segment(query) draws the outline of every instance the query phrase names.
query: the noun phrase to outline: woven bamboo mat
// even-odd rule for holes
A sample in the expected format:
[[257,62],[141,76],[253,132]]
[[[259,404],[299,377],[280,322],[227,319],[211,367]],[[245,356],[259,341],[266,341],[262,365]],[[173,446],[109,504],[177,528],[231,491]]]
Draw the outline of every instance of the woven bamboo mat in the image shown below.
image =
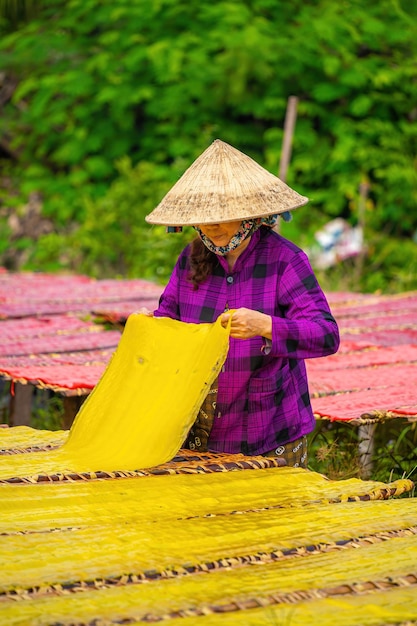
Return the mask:
[[417,519],[414,499],[361,499],[358,495],[390,489],[388,485],[359,481],[330,481],[315,473],[289,468],[257,469],[259,471],[150,476],[146,480],[102,481],[16,485],[0,485],[0,495],[8,508],[0,510],[0,623],[103,625],[163,622],[200,625],[291,623],[295,624],[333,624],[336,612],[339,622],[345,625],[402,623],[417,616]]
[[[33,472],[27,475],[10,476],[0,479],[0,483],[16,484],[33,483],[100,480],[135,477],[158,476],[180,474],[194,474],[224,472],[244,470],[252,470],[279,467],[285,466],[285,460],[272,457],[249,457],[242,455],[228,455],[212,453],[205,453],[195,454],[188,450],[182,450],[170,461],[152,468],[137,470],[124,470],[85,472],[76,472],[64,470],[60,472],[47,474]],[[23,450],[8,450],[8,454],[23,452],[39,452],[57,449],[58,446],[43,445],[30,447]]]

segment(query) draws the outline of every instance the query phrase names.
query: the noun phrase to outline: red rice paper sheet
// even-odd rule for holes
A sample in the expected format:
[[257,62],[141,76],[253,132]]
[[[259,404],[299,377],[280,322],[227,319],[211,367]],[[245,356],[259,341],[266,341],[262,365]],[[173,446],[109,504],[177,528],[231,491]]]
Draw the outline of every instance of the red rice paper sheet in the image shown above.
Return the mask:
[[157,298],[145,298],[134,300],[122,301],[110,304],[104,304],[101,306],[94,309],[93,314],[110,322],[115,323],[125,323],[128,317],[132,314],[138,311],[143,307],[147,308],[149,310],[153,311],[158,307],[159,301],[159,297]]
[[[6,273],[0,276],[0,317],[22,317],[73,312],[90,312],[102,303],[115,302],[122,300],[158,299],[162,291],[162,287],[151,282],[142,279],[130,280],[101,280],[97,281],[83,276],[67,276],[27,273],[10,274]],[[139,308],[134,303],[133,310]]]
[[388,346],[410,344],[417,344],[417,329],[393,329],[388,328],[380,330],[366,331],[355,333],[343,332],[342,329],[341,335],[343,340],[352,341],[359,340],[366,343],[383,346]]
[[95,387],[106,368],[105,364],[101,365],[89,365],[84,367],[79,365],[58,365],[44,366],[0,368],[0,373],[15,382],[26,382],[42,388],[49,388],[53,390],[77,390],[80,394]]
[[0,319],[6,319],[28,317],[42,316],[64,314],[71,312],[72,313],[87,314],[91,313],[91,302],[59,302],[55,303],[43,302],[36,303],[32,302],[17,302],[0,304]]
[[[350,371],[353,368],[361,368],[373,365],[385,365],[399,363],[417,363],[417,345],[407,344],[399,346],[391,346],[385,347],[373,346],[363,350],[343,351],[339,350],[336,354],[324,357],[306,360],[307,370],[310,376],[314,376],[317,371],[328,370],[342,369]],[[349,343],[342,340],[341,346],[347,347]]]
[[[414,397],[417,403],[417,363],[415,364],[398,364],[358,368],[327,370],[316,371],[315,373],[309,372],[309,384],[310,394],[314,396],[333,394],[338,392],[342,392],[360,390],[368,390],[372,396],[372,391],[378,389],[392,389],[403,390],[409,387],[414,390]],[[371,403],[368,408],[372,408]]]
[[94,301],[108,301],[141,297],[158,296],[162,291],[162,287],[150,281],[142,279],[121,280],[115,279],[97,280],[81,275],[38,274],[38,273],[23,272],[21,273],[9,273],[0,275],[0,298],[2,302],[14,302],[31,300],[35,302],[57,302],[61,301],[72,302],[83,299]]
[[28,338],[39,337],[50,334],[60,332],[78,331],[84,329],[91,329],[92,323],[81,319],[72,315],[56,315],[58,316],[28,318],[20,319],[11,319],[0,321],[0,328],[1,344],[8,342],[13,342],[22,338]]
[[388,328],[398,329],[407,328],[417,329],[417,311],[406,313],[400,311],[396,311],[389,314],[383,314],[379,315],[373,314],[370,316],[361,316],[338,318],[339,327],[342,329],[351,329],[366,330]]
[[51,353],[47,354],[35,354],[15,356],[8,356],[0,357],[0,371],[7,371],[13,367],[17,368],[28,367],[52,366],[61,365],[79,365],[83,366],[98,365],[106,365],[109,361],[116,348],[116,347],[102,350],[84,350],[77,352]]
[[338,352],[337,354],[343,354],[350,353],[356,351],[361,351],[371,349],[377,347],[370,341],[362,340],[359,334],[357,340],[350,340],[352,339],[347,340],[341,336],[341,340]]
[[[377,314],[402,311],[402,313],[417,312],[417,293],[414,292],[410,294],[401,294],[394,296],[373,296],[347,304],[335,304],[333,308],[333,313],[339,321],[343,317],[356,317],[374,313]],[[331,298],[326,294],[331,305]]]
[[72,351],[114,347],[118,345],[121,335],[120,331],[88,331],[75,334],[55,334],[47,336],[30,339],[29,338],[19,341],[10,341],[6,342],[0,346],[0,356],[11,356],[26,355],[40,353],[67,352]]
[[328,292],[326,295],[328,301],[331,307],[343,306],[345,307],[350,306],[348,307],[356,306],[360,305],[375,301],[375,297],[371,294],[360,293],[340,291],[335,292]]
[[316,417],[329,419],[331,421],[348,421],[357,420],[364,417],[392,414],[392,416],[417,417],[417,404],[415,388],[405,386],[400,388],[395,387],[363,390],[349,393],[344,393],[318,398],[312,398],[313,411]]
[[88,350],[84,350],[77,352],[67,352],[49,355],[45,355],[53,358],[53,361],[45,363],[47,365],[58,363],[65,365],[81,365],[85,366],[94,365],[102,365],[108,363],[117,346],[106,348],[107,349]]
[[106,368],[116,347],[105,350],[89,350],[71,353],[13,356],[0,358],[0,375],[15,382],[26,382],[42,388],[48,388],[64,392],[68,390],[76,391],[81,394],[87,393],[96,385]]

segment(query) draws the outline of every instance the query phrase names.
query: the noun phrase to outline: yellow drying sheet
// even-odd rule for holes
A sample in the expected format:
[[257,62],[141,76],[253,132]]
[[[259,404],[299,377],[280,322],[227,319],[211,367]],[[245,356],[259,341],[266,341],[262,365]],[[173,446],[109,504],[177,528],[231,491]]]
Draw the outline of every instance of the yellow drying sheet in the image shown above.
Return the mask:
[[[352,608],[354,616],[346,625],[399,623],[416,615],[417,524],[415,498],[331,503],[335,495],[364,492],[360,481],[329,481],[318,474],[290,467],[207,474],[168,475],[139,479],[12,485],[0,485],[2,523],[0,527],[0,623],[8,626],[70,624],[155,622],[173,616],[168,623],[182,624],[183,616],[191,616],[187,624],[215,625],[268,624],[267,615],[280,616],[272,624],[291,623],[289,610],[296,612],[299,624],[331,625],[330,607]],[[312,617],[309,607],[321,598],[317,608],[330,611],[324,623],[320,611]],[[366,602],[357,605],[362,593],[366,594]],[[371,621],[374,610],[381,619]]]
[[[383,581],[387,576],[387,564],[394,564],[388,571],[394,585],[408,572],[413,571],[417,550],[416,538],[392,540],[405,543],[397,548],[404,556],[399,563],[396,557],[396,545],[387,557],[385,543],[378,543],[367,548],[348,548],[325,553],[316,553],[309,557],[293,558],[265,562],[260,565],[223,568],[199,575],[167,578],[145,584],[103,586],[100,590],[83,589],[82,593],[55,595],[45,593],[32,601],[17,602],[10,596],[0,606],[0,622],[8,625],[17,624],[90,624],[94,623],[115,624],[136,619],[147,622],[146,616],[152,615],[155,622],[180,610],[186,615],[196,609],[200,612],[194,615],[193,626],[200,625],[200,615],[204,611],[210,624],[223,624],[223,620],[209,617],[213,606],[226,606],[235,601],[242,609],[233,612],[227,623],[246,626],[255,610],[247,611],[251,599],[258,598],[259,606],[270,604],[267,612],[284,611],[284,606],[274,607],[270,596],[284,596],[283,601],[293,599],[290,605],[299,618],[298,624],[322,624],[319,612],[312,620],[307,605],[302,602],[303,598],[313,601],[320,596],[320,589],[348,585],[362,584],[368,581]],[[391,622],[367,622],[361,620],[371,604],[385,610],[380,617],[396,616],[398,621],[415,616],[417,609],[416,588],[410,590],[403,587],[400,597],[390,596],[389,589],[366,596],[367,604],[359,619],[346,622],[353,625],[369,623],[386,624]],[[336,599],[346,611],[350,605],[354,611],[359,596],[354,594]],[[325,623],[333,626],[335,622],[328,619]],[[288,624],[283,620],[271,624]],[[398,604],[400,598],[405,604]],[[207,623],[203,619],[201,626]]]
[[0,453],[23,451],[26,449],[33,449],[38,447],[53,446],[53,447],[62,445],[67,440],[69,432],[68,430],[51,431],[47,430],[38,430],[33,427],[22,425],[18,425],[11,428],[0,428]]
[[140,469],[161,464],[172,459],[180,448],[212,383],[217,376],[226,358],[229,344],[230,324],[224,329],[219,320],[212,324],[194,324],[133,313],[128,319],[119,344],[102,377],[77,414],[67,440],[59,450],[6,456],[0,460],[0,479],[15,476],[69,472],[85,472]]
[[[0,485],[0,536],[14,532],[42,532],[56,527],[59,520],[59,528],[84,527],[113,524],[120,527],[132,524],[139,527],[146,522],[153,523],[191,517],[222,516],[229,512],[266,508],[291,509],[291,516],[303,516],[305,507],[309,505],[339,503],[364,497],[371,501],[382,500],[384,489],[395,487],[397,495],[410,492],[414,483],[404,478],[389,484],[356,479],[330,480],[318,473],[291,467],[194,474],[182,474],[162,475],[143,478],[125,478],[121,480],[88,480]],[[374,509],[389,511],[389,507],[377,505]],[[340,512],[343,508],[338,504],[334,511]],[[397,513],[392,513],[396,518],[396,524],[400,523]],[[281,519],[285,519],[285,514],[280,512]],[[417,525],[417,511],[414,519]]]
[[[215,567],[232,565],[239,566],[239,559],[249,555],[265,555],[300,549],[299,556],[308,555],[307,546],[330,546],[336,542],[347,542],[371,536],[370,546],[373,538],[384,533],[387,537],[385,555],[379,554],[376,564],[381,569],[379,577],[403,567],[405,572],[415,571],[417,555],[417,535],[410,535],[409,541],[388,542],[389,532],[405,532],[416,525],[415,503],[412,498],[397,500],[316,505],[287,509],[274,508],[219,515],[174,519],[148,520],[130,515],[126,508],[126,522],[118,520],[101,524],[91,515],[89,525],[83,525],[84,515],[80,512],[81,526],[61,527],[61,518],[57,516],[54,525],[44,532],[13,531],[8,535],[0,534],[0,594],[16,589],[23,589],[103,579],[110,580],[117,576],[132,574],[140,577],[147,572],[159,572],[162,578],[170,572],[181,572],[185,566],[199,568],[203,572],[211,562]],[[348,574],[343,564],[344,558],[339,549],[337,558],[331,561],[331,567],[346,579]],[[144,481],[154,482],[155,512],[159,505],[158,478]],[[212,584],[216,586],[215,571],[202,584],[202,593]],[[220,585],[216,592],[224,593],[224,586]],[[172,477],[161,477],[164,483]],[[359,554],[364,558],[368,551],[363,551]],[[189,476],[191,486],[195,476]],[[370,575],[364,567],[364,576]],[[258,589],[263,585],[259,580]]]

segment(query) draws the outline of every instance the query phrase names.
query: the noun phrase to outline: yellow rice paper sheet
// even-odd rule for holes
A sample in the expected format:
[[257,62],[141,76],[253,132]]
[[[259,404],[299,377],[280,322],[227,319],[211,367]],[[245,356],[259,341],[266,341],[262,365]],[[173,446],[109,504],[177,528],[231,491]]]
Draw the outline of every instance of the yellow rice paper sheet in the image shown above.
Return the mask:
[[134,470],[162,464],[172,459],[180,448],[212,383],[218,375],[227,355],[229,340],[230,326],[223,328],[219,320],[212,324],[190,324],[166,318],[158,318],[134,313],[128,319],[119,344],[101,379],[80,409],[71,428],[68,439],[59,450],[22,454],[0,458],[0,478],[68,472],[87,472],[121,470]]

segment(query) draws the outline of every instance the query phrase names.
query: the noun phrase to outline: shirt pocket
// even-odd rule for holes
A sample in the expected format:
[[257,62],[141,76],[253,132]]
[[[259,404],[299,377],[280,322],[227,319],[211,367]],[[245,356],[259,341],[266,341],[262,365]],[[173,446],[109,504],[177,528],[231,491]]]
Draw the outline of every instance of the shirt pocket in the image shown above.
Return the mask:
[[285,372],[285,369],[280,371],[278,379],[276,377],[260,378],[252,378],[249,382],[248,407],[248,435],[251,429],[250,425],[263,432],[263,436],[267,438],[267,433],[272,430],[276,433],[283,429],[289,428],[292,421],[292,416],[294,412],[294,384],[291,376],[289,372]]
[[268,378],[252,378],[249,382],[249,391],[248,404],[249,414],[254,415],[263,415],[271,413],[275,414],[281,403],[284,393],[283,387],[277,383],[274,379]]

